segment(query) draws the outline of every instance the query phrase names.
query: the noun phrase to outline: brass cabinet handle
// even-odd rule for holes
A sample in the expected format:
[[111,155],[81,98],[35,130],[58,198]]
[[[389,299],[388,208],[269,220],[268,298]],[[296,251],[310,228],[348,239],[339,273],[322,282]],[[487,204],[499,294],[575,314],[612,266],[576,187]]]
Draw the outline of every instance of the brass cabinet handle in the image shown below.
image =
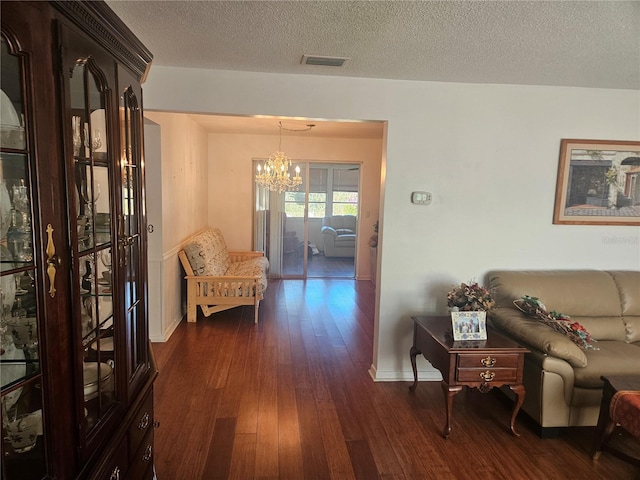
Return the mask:
[[481,371],[480,376],[483,380],[488,382],[493,380],[495,376],[495,373],[491,371],[487,370],[488,371],[482,372]]
[[119,466],[116,466],[112,472],[109,478],[111,479],[109,480],[120,480],[120,470]]
[[49,278],[50,285],[49,290],[49,294],[52,298],[55,297],[56,292],[55,283],[55,278],[57,269],[60,265],[60,260],[55,253],[55,247],[52,234],[54,230],[51,224],[48,224],[46,230],[48,239],[46,249],[45,251],[47,256],[46,265],[47,263],[47,274]]
[[153,449],[151,444],[150,444],[146,447],[145,452],[142,458],[143,461],[147,462],[151,459],[152,455],[152,451]]
[[150,417],[148,413],[146,412],[145,412],[141,419],[141,420],[138,425],[139,430],[143,430],[147,428],[149,424]]
[[496,359],[491,357],[492,356],[487,356],[487,357],[482,359],[481,362],[483,366],[487,367],[491,367],[495,366],[496,362]]

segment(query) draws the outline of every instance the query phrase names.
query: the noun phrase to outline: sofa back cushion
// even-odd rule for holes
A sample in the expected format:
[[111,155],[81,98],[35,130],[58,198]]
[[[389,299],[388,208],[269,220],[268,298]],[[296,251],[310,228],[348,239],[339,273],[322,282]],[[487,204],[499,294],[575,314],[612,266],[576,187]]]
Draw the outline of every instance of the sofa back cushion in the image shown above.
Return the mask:
[[[336,216],[326,217],[323,220],[323,226],[328,226],[332,227],[338,231],[338,234],[351,233],[355,233],[357,221],[357,217],[350,215],[334,215]],[[349,230],[352,232],[341,232],[338,230]]]
[[223,235],[219,228],[213,228],[209,227],[197,235],[183,247],[185,253],[193,270],[195,275],[201,275],[220,276],[226,273],[230,264],[230,258]]
[[610,273],[619,289],[623,320],[625,324],[627,339],[628,342],[640,342],[640,271],[611,271]]
[[567,315],[584,326],[595,340],[615,340],[628,341],[625,326],[622,317],[621,299],[617,284],[609,272],[594,270],[562,270],[544,271],[492,271],[488,276],[490,286],[493,290],[497,306],[508,307],[515,300],[525,295],[537,297],[543,302],[548,311],[557,311]]

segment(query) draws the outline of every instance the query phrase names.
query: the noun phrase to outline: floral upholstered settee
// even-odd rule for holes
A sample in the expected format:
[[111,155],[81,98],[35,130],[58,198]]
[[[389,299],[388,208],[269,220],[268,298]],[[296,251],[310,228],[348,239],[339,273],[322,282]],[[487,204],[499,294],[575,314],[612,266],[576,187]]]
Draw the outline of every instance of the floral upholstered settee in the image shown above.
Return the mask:
[[243,305],[254,305],[254,320],[257,324],[259,304],[267,287],[267,274],[269,263],[263,252],[229,252],[220,228],[207,228],[189,240],[178,254],[186,274],[187,286],[187,321],[196,322],[196,311],[198,304],[206,317],[213,313]]

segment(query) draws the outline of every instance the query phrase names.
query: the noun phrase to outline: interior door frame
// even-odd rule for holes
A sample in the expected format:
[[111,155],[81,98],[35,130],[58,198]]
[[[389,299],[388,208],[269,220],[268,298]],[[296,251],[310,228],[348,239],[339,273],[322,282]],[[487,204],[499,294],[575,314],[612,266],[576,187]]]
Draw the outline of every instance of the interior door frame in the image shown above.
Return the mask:
[[[285,212],[284,195],[276,192],[271,192],[265,197],[269,200],[264,204],[264,194],[256,184],[253,190],[253,219],[252,224],[253,232],[252,236],[254,249],[260,248],[261,242],[265,247],[265,254],[269,259],[274,277],[286,279],[308,279],[308,248],[302,248],[302,273],[284,274],[283,267],[283,235],[281,234],[275,246],[272,241],[274,232],[284,232],[281,214]],[[310,172],[312,168],[324,165],[329,167],[344,166],[358,167],[358,184],[357,188],[358,198],[357,210],[358,228],[356,235],[356,243],[353,261],[353,279],[357,277],[359,227],[361,215],[362,201],[361,197],[362,179],[362,162],[346,161],[312,160],[293,160],[294,164],[300,166],[303,179],[301,189],[305,192],[304,199],[303,232],[303,245],[308,245],[310,236],[309,231],[309,200]],[[259,241],[260,233],[256,214],[261,206],[265,206],[270,213],[268,221],[269,239]],[[256,171],[257,163],[262,163],[267,159],[261,158],[252,158],[253,167],[252,172]],[[334,191],[327,188],[327,196]]]

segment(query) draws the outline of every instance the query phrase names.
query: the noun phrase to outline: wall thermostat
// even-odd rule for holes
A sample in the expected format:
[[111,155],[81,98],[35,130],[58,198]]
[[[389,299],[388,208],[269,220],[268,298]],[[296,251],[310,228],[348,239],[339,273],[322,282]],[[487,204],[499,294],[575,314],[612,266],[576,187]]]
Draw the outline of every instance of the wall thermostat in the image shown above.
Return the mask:
[[432,197],[431,193],[427,192],[412,192],[411,197],[411,199],[412,203],[422,205],[426,205],[431,203]]

